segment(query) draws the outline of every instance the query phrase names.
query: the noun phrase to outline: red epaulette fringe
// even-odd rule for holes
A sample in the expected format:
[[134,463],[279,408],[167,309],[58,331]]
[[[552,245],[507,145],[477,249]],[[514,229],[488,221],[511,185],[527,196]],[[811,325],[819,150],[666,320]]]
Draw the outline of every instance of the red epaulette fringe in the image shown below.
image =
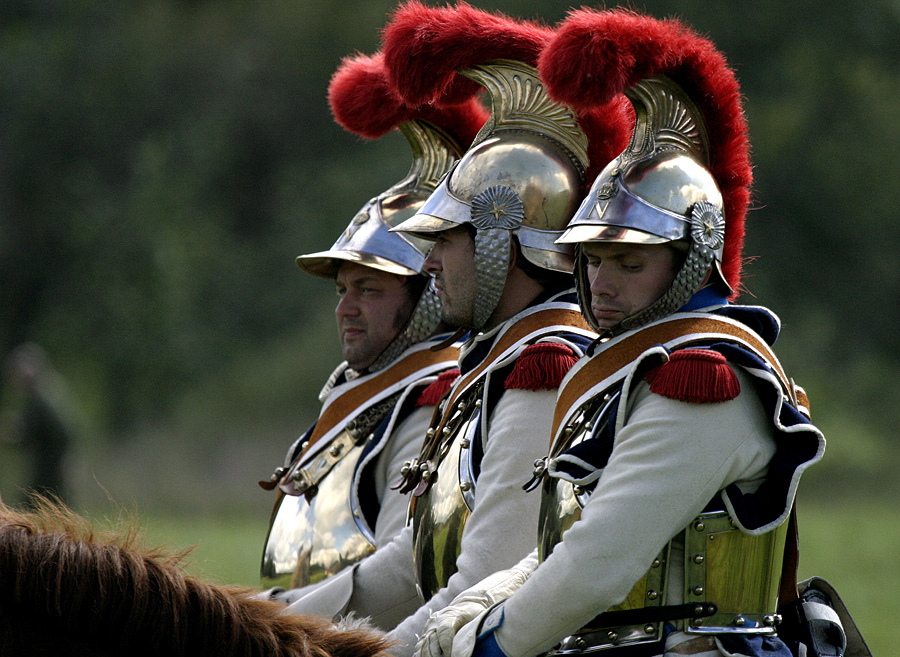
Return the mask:
[[427,406],[435,406],[451,387],[453,383],[460,375],[460,371],[457,367],[445,371],[440,374],[437,379],[427,386],[421,393],[416,402],[416,407]]
[[691,403],[715,403],[727,401],[736,398],[740,393],[740,386],[736,373],[728,364],[726,357],[717,351],[706,349],[684,349],[673,352],[667,362],[649,371],[645,377],[649,384],[651,392],[668,398]]
[[573,350],[568,346],[557,343],[537,343],[527,347],[518,358],[513,369],[507,377],[504,385],[506,389],[551,390],[559,387],[562,380],[578,359]]

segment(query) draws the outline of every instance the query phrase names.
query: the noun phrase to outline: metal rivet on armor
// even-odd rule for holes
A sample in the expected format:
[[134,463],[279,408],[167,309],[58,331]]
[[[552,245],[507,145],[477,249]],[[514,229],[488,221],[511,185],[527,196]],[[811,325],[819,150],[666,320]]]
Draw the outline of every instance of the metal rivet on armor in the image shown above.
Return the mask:
[[329,452],[331,456],[338,456],[341,452],[343,448],[344,447],[340,444],[335,444],[330,448]]
[[746,620],[743,616],[737,615],[739,616],[736,616],[733,622],[734,625],[740,627],[746,624]]
[[575,640],[575,645],[579,650],[583,650],[587,648],[587,643],[584,638],[578,636]]
[[401,467],[400,472],[401,476],[405,477],[409,474],[410,470],[410,466],[409,462],[407,462]]
[[482,405],[482,401],[481,399],[477,399],[475,402],[475,406],[479,409]]
[[694,563],[698,564],[702,564],[705,560],[703,555],[701,554],[695,554],[693,558]]
[[647,624],[644,628],[645,633],[649,635],[652,635],[655,631],[655,625],[651,624]]
[[647,590],[647,595],[648,599],[652,600],[656,600],[658,598],[659,594],[657,591],[653,590],[649,590],[648,592]]
[[705,589],[701,586],[695,586],[692,591],[694,595],[699,596],[703,595]]
[[442,431],[443,435],[445,435],[445,436],[450,434],[451,430],[450,428],[445,426]]
[[701,521],[697,521],[694,525],[694,529],[699,532],[704,530],[705,528],[705,524]]
[[593,428],[593,423],[591,422],[586,422],[584,426],[585,431],[591,431]]
[[464,491],[466,491],[470,490],[472,486],[470,482],[468,482],[464,481],[460,483],[460,489]]
[[618,633],[614,631],[609,631],[607,635],[608,640],[612,642],[614,642],[618,641],[619,637]]
[[701,618],[697,618],[693,620],[693,625],[698,627],[703,625],[703,619]]
[[770,626],[774,626],[781,622],[782,618],[780,614],[772,614],[764,616],[764,621],[765,625]]
[[418,469],[422,472],[426,472],[429,468],[427,463],[422,463],[418,465]]
[[586,491],[583,487],[579,485],[575,485],[573,488],[573,493],[576,495],[581,495]]
[[694,609],[694,614],[698,616],[700,616],[704,614],[706,610],[703,605],[696,605]]
[[662,565],[661,559],[657,558],[652,562],[651,567],[654,568],[658,568]]
[[434,434],[435,436],[435,432],[434,428],[429,428],[426,433],[426,436],[429,438],[433,438]]
[[301,450],[305,450],[309,445],[309,441],[305,441],[300,445]]
[[711,541],[715,540],[715,534],[711,534],[708,536],[708,540]]
[[460,447],[464,449],[468,449],[470,445],[470,441],[468,439],[464,439],[460,441]]
[[465,402],[459,402],[457,406],[457,409],[460,411],[464,410],[466,407],[466,406]]
[[609,394],[605,394],[603,398],[603,402],[607,402],[611,399],[611,395]]

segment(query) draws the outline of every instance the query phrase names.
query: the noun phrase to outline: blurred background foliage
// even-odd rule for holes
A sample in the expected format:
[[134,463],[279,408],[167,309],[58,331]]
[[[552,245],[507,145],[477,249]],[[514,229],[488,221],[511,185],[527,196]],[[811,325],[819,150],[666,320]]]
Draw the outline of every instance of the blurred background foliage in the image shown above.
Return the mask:
[[[407,173],[408,147],[398,133],[367,143],[334,124],[326,102],[328,80],[344,55],[374,51],[394,0],[19,0],[0,4],[0,357],[25,340],[44,346],[67,389],[77,440],[69,455],[70,502],[85,510],[120,502],[168,514],[258,517],[260,545],[272,499],[255,486],[282,460],[285,449],[317,414],[317,392],[338,359],[331,285],[300,273],[294,256],[327,247],[363,203]],[[900,466],[893,431],[900,421],[898,306],[900,283],[897,146],[900,141],[900,3],[894,0],[855,3],[647,0],[630,4],[660,17],[677,15],[716,42],[736,69],[746,97],[755,168],[754,210],[749,214],[744,303],[762,303],[780,313],[785,327],[778,351],[788,370],[810,392],[814,416],[829,438],[829,455],[809,473],[804,499],[860,502],[891,513],[885,528],[894,532]],[[478,0],[476,6],[553,23],[564,17],[572,2],[555,0]],[[16,501],[26,466],[14,445],[0,445],[0,494]],[[14,394],[6,385],[0,391],[6,410],[14,407]]]

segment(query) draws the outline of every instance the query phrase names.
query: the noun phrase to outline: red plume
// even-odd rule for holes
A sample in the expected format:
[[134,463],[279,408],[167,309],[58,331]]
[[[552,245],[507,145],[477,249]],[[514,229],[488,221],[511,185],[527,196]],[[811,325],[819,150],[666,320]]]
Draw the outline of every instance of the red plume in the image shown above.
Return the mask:
[[415,119],[426,120],[443,129],[464,148],[468,146],[489,116],[488,110],[473,95],[453,105],[413,108],[402,100],[389,84],[382,52],[372,56],[360,55],[345,58],[330,82],[328,95],[330,107],[337,123],[347,130],[368,139],[378,139],[401,123]]
[[383,32],[383,50],[390,80],[397,92],[412,105],[435,102],[446,102],[469,96],[478,88],[474,83],[456,74],[457,70],[503,58],[514,59],[536,67],[541,50],[553,35],[552,29],[534,22],[515,20],[499,13],[491,13],[477,9],[464,2],[457,3],[454,7],[434,8],[426,6],[416,0],[410,0],[397,9]]
[[560,25],[554,38],[540,55],[539,70],[552,98],[583,112],[607,104],[626,89],[646,77],[665,75],[680,85],[698,106],[703,114],[710,140],[710,169],[722,192],[725,201],[726,239],[723,258],[723,274],[734,290],[739,290],[745,216],[749,202],[752,177],[746,121],[742,108],[740,89],[734,73],[723,56],[710,41],[698,35],[676,20],[659,20],[622,9],[603,11],[581,9],[572,11]]

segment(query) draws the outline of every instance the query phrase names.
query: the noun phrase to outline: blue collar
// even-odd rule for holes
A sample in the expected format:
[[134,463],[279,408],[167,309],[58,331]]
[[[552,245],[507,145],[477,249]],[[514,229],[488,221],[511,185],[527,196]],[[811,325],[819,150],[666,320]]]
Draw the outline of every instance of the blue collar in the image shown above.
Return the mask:
[[724,305],[728,303],[727,298],[713,286],[708,286],[695,293],[686,304],[679,309],[680,312],[688,312],[703,308],[720,305]]

